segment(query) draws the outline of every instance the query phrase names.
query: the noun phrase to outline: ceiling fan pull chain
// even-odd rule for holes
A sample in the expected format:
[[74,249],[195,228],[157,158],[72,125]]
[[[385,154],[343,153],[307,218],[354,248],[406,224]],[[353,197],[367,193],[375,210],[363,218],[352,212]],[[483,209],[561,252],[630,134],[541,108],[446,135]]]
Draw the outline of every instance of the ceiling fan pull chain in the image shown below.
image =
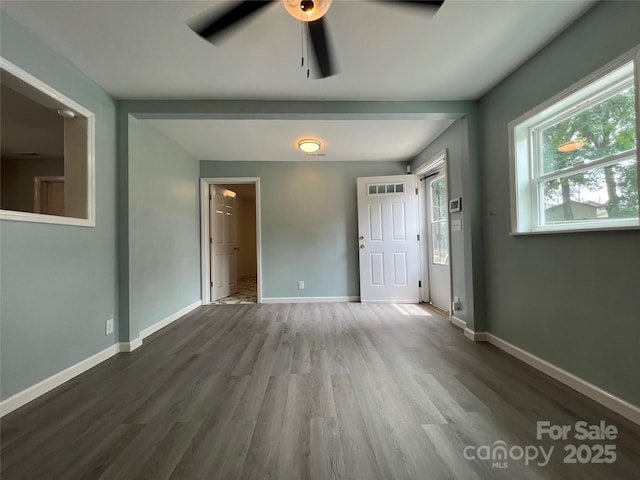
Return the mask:
[[302,12],[301,14],[301,18],[300,22],[301,28],[301,68],[304,67],[304,23],[302,19]]
[[[307,27],[307,40],[306,44],[307,50],[307,59],[309,59],[309,45],[310,41],[309,36],[309,30]],[[309,79],[310,73],[309,60],[307,63],[307,79]]]

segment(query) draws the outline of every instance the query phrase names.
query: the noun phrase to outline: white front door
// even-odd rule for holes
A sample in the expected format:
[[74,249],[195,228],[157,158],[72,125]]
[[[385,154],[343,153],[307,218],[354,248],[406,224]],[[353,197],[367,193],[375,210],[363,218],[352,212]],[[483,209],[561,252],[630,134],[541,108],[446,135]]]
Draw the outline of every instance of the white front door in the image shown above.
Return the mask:
[[439,173],[427,179],[426,190],[427,207],[426,216],[428,240],[427,259],[429,283],[429,301],[435,306],[449,313],[450,297],[450,263],[449,240],[448,207],[447,179],[445,169],[441,169]]
[[211,264],[210,268],[211,276],[211,301],[215,301],[237,292],[237,221],[235,209],[236,193],[217,185],[210,185],[210,203],[209,207],[210,223]]
[[362,302],[382,302],[419,303],[419,282],[417,226],[417,208],[416,177],[412,175],[398,175],[400,176],[366,177],[357,179],[360,280],[360,296]]

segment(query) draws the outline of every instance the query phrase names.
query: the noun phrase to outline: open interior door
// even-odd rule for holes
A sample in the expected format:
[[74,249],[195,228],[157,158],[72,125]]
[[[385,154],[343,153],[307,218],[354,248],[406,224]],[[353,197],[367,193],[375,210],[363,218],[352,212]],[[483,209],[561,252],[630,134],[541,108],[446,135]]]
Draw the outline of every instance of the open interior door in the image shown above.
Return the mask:
[[419,303],[419,275],[416,177],[412,175],[400,175],[398,176],[370,177],[357,178],[359,248],[360,278],[360,296],[362,302]]
[[211,302],[215,301],[233,294],[237,292],[237,221],[235,207],[236,194],[232,191],[217,185],[210,185],[210,240],[211,250],[210,254],[211,264],[210,268],[211,276]]

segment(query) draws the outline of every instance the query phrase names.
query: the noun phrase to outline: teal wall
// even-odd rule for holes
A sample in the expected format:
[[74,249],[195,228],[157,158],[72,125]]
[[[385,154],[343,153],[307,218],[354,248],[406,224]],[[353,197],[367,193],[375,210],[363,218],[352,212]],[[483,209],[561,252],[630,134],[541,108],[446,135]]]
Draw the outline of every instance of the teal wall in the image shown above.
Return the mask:
[[173,141],[144,121],[133,119],[129,122],[129,226],[128,230],[129,256],[129,329],[133,338],[137,337],[139,332],[201,299],[200,272],[200,236],[198,162]]
[[116,264],[116,161],[115,104],[108,94],[3,12],[1,16],[1,54],[5,58],[93,112],[96,116],[96,228],[7,221],[0,221],[1,369],[1,398],[6,398],[112,345],[117,337],[104,335],[105,321],[115,317],[117,323]]
[[[200,161],[200,177],[260,177],[260,183],[263,298],[276,297],[306,297],[359,296],[359,286],[356,181],[358,177],[405,174],[406,164],[401,162],[240,162]],[[305,290],[297,290],[298,280],[305,281]]]
[[573,26],[482,99],[480,109],[480,128],[484,194],[483,205],[485,273],[488,331],[630,402],[640,405],[640,295],[640,231],[623,231],[519,236],[510,236],[509,154],[507,140],[507,123],[640,43],[640,2],[600,2]]

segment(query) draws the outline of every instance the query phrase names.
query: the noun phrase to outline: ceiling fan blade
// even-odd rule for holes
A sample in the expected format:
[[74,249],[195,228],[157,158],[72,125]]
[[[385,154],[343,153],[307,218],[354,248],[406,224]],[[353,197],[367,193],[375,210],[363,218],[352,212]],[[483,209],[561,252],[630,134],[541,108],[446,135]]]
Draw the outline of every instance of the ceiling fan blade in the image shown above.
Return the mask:
[[307,23],[313,49],[320,73],[320,78],[323,78],[331,76],[337,73],[334,68],[334,64],[332,52],[330,50],[327,31],[324,22],[324,17],[321,17],[320,19]]
[[221,15],[216,14],[215,16],[209,18],[205,21],[196,23],[196,25],[191,27],[198,35],[212,42],[220,34],[229,28],[238,24],[274,1],[275,0],[248,0],[239,3]]
[[375,0],[389,4],[396,4],[413,6],[422,8],[429,11],[434,15],[442,5],[444,2],[444,0]]
[[444,3],[444,0],[391,0],[395,3],[401,3],[409,5],[413,5],[423,7],[429,7],[437,9]]

